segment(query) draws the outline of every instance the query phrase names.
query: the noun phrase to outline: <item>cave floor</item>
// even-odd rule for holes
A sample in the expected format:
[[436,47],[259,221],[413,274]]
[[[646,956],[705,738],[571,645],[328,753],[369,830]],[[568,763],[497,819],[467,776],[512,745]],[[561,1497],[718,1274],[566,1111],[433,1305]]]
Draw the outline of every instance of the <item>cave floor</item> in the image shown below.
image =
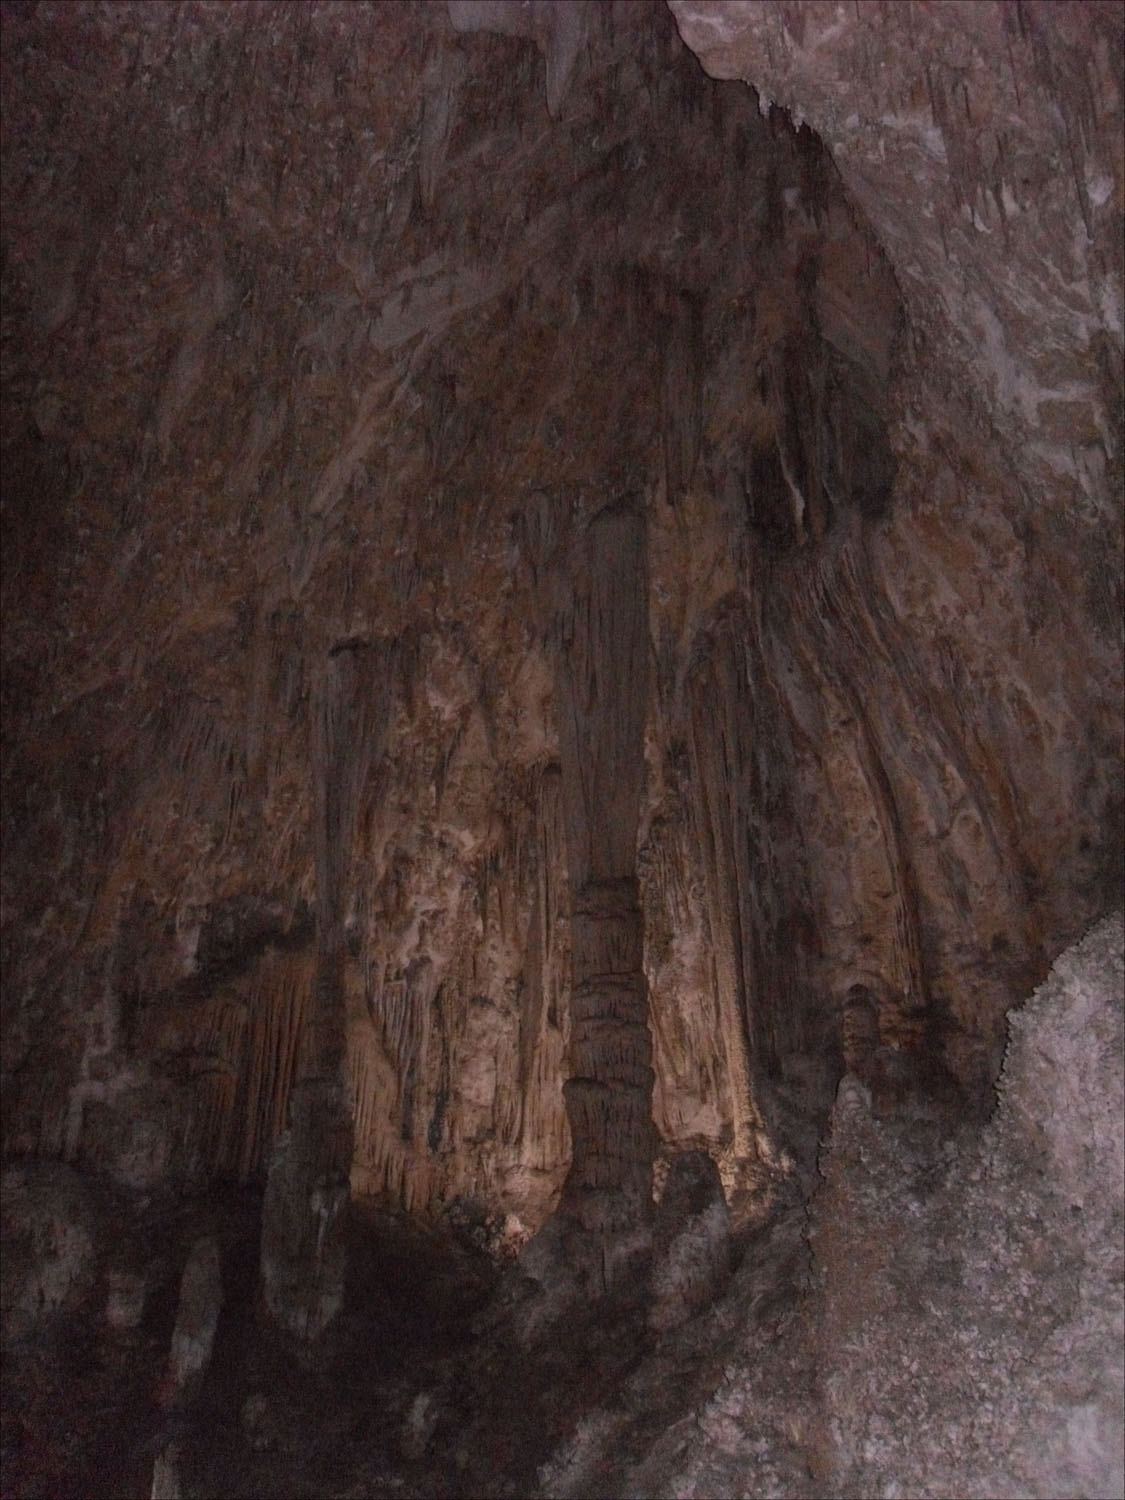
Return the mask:
[[[306,1497],[523,1496],[567,1487],[566,1461],[551,1458],[581,1440],[582,1423],[614,1411],[622,1429],[612,1467],[585,1477],[602,1494],[620,1493],[625,1474],[643,1463],[647,1446],[688,1414],[718,1386],[737,1331],[724,1327],[721,1307],[669,1338],[648,1331],[641,1303],[601,1306],[595,1317],[566,1319],[530,1349],[520,1344],[500,1315],[503,1270],[462,1236],[443,1234],[367,1204],[353,1205],[349,1295],[345,1313],[312,1363],[264,1331],[256,1316],[258,1199],[233,1193],[131,1227],[134,1259],[148,1267],[150,1287],[142,1319],[135,1328],[113,1328],[106,1320],[104,1288],[93,1289],[82,1308],[12,1348],[5,1358],[2,1495],[8,1500],[40,1500],[44,1497],[150,1497],[156,1458],[173,1450],[182,1496]],[[222,1246],[224,1297],[212,1358],[202,1387],[186,1410],[161,1404],[161,1384],[176,1312],[179,1269],[193,1237],[214,1232]]]

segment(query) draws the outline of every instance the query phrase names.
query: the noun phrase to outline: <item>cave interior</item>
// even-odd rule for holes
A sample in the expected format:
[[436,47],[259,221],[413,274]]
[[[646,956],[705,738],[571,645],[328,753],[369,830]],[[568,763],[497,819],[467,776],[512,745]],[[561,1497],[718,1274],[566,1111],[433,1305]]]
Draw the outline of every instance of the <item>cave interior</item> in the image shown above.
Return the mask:
[[[1124,13],[1117,3],[774,4],[769,0],[3,2],[2,71],[3,1310],[5,1495],[750,1495],[1094,1493],[1117,1482],[1120,1396],[1105,1351],[1121,1328],[1121,1194],[1109,1180],[1120,1161],[1120,944],[1100,981],[1047,1005],[1066,950],[1122,906]],[[1033,1457],[957,1426],[997,1365],[1033,1371],[996,1404],[998,1429],[1062,1430]],[[894,1335],[923,1362],[941,1454],[908,1437],[920,1409],[885,1377]],[[926,1354],[941,1318],[973,1328],[981,1356],[955,1394]],[[1079,1293],[1012,1302],[1020,1276],[1045,1277],[1046,1245]]]

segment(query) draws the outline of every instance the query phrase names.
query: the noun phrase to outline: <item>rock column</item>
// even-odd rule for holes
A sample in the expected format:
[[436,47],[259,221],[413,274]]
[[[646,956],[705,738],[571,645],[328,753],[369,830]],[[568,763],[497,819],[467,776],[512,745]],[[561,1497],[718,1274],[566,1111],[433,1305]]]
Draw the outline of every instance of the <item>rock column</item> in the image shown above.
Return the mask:
[[627,505],[609,508],[594,519],[573,556],[556,618],[556,672],[560,719],[560,750],[572,897],[572,979],[570,1076],[564,1086],[574,1154],[558,1210],[578,1223],[586,1274],[604,1290],[651,1247],[653,1132],[652,1115],[652,1051],[643,960],[643,923],[635,871],[638,818],[644,774],[644,742],[648,673],[647,580],[644,513]]
[[573,916],[573,971],[571,1013],[571,1076],[563,1086],[573,1141],[572,1163],[564,1197],[587,1228],[619,1235],[645,1224],[651,1210],[653,1141],[652,1104],[652,1044],[647,1022],[648,1002],[643,966],[643,924],[634,877],[588,882],[577,894]]

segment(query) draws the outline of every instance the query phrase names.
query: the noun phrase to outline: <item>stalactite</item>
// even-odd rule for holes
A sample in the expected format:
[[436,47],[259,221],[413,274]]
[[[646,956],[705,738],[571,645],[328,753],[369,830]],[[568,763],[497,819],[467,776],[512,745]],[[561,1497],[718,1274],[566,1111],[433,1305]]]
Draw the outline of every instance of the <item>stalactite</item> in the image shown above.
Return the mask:
[[245,1102],[246,1040],[249,1029],[249,1012],[244,1004],[223,997],[208,1004],[201,1019],[199,1053],[196,1075],[197,1107],[196,1146],[203,1167],[210,1174],[227,1175],[236,1169],[245,1121],[236,1111]]
[[[885,676],[904,685],[913,707],[941,754],[969,793],[994,863],[1008,889],[1009,912],[1029,950],[1033,945],[1022,910],[1025,904],[1021,879],[1022,863],[1015,840],[1018,829],[1012,799],[996,776],[995,758],[967,728],[964,707],[958,699],[936,690],[915,647],[910,642],[893,610],[885,588],[877,581],[866,549],[850,545],[841,551],[839,607],[848,611],[849,627],[864,677],[879,663]],[[881,696],[875,693],[871,701],[878,705]]]
[[182,812],[188,816],[204,816],[216,829],[216,843],[221,847],[230,841],[242,803],[248,779],[244,732],[222,722],[214,706],[192,696],[183,710],[169,749],[170,768],[183,787]]
[[640,880],[645,918],[646,972],[648,976],[656,1077],[654,1108],[657,1126],[664,1142],[682,1142],[692,1137],[716,1154],[729,1152],[732,1103],[725,1076],[716,987],[711,981],[710,939],[706,931],[701,888],[697,874],[699,850],[685,818],[678,816],[658,819],[650,827],[640,854]]
[[250,978],[205,1002],[195,1022],[190,1064],[196,1094],[191,1139],[196,1167],[208,1176],[254,1178],[264,1170],[276,1140],[285,1126],[290,1095],[307,1043],[315,975],[315,961],[309,953],[290,954],[269,950],[259,961]]
[[269,954],[263,958],[248,995],[250,1043],[247,1049],[247,1067],[242,1091],[245,1103],[241,1150],[238,1159],[238,1175],[244,1180],[263,1170],[286,1121],[290,1094],[298,1071],[299,1055],[310,1012],[315,977],[314,962],[308,955]]
[[518,1030],[514,1045],[512,1078],[502,1081],[498,1096],[498,1125],[502,1135],[516,1151],[522,1167],[549,1174],[559,1173],[569,1161],[569,1132],[558,1078],[563,1074],[568,1028],[569,946],[568,887],[559,766],[548,764],[532,768],[509,830],[511,903],[527,927],[509,932],[506,938],[523,957],[517,988]]
[[[857,730],[856,745],[882,829],[895,898],[896,959],[893,976],[903,1007],[925,1011],[927,1000],[926,976],[922,957],[915,878],[904,840],[902,815],[886,770],[883,738],[875,732],[874,701],[861,693],[855,678],[856,667],[864,676],[873,651],[881,655],[882,642],[867,637],[861,623],[871,602],[845,583],[842,571],[826,564],[815,573],[817,596],[808,617],[821,648],[821,659],[829,666],[835,688],[843,697]],[[846,666],[840,663],[840,640],[850,640]]]
[[355,1144],[354,1159],[364,1163],[368,1155],[367,1146],[373,1132],[374,1120],[374,1099],[375,1087],[372,1067],[366,1051],[355,1045],[350,1045],[348,1056],[348,1079],[353,1121],[353,1131]]
[[341,921],[343,892],[348,872],[360,796],[368,774],[378,726],[370,720],[371,697],[364,678],[366,648],[364,643],[345,643],[320,660],[314,682],[311,769],[315,801],[314,846],[318,900],[318,923],[323,941],[330,942]]
[[636,832],[644,772],[643,737],[647,700],[648,644],[643,517],[624,508],[603,511],[589,527],[580,552],[574,559],[572,580],[560,579],[564,595],[554,619],[553,644],[559,677],[559,732],[563,767],[562,786],[572,890],[576,892],[590,879],[612,879],[634,868]]
[[745,1161],[756,1157],[761,1121],[754,1106],[751,1087],[750,1016],[760,1003],[753,968],[751,931],[755,894],[749,860],[750,848],[748,770],[752,756],[750,708],[744,693],[745,670],[725,628],[718,638],[700,647],[701,658],[689,678],[690,743],[695,794],[694,819],[708,895],[707,910],[716,972],[721,1033],[729,1082],[734,1156]]

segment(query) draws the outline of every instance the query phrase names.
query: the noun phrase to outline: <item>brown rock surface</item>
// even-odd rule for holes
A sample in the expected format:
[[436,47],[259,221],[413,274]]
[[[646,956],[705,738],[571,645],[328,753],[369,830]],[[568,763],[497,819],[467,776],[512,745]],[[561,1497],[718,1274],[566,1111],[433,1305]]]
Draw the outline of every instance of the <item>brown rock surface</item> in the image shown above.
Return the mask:
[[[265,1250],[297,1320],[343,1296],[341,1182],[419,1213],[460,1198],[498,1215],[519,1244],[615,1151],[612,1187],[644,1200],[653,1156],[706,1149],[735,1204],[795,1166],[808,1173],[845,1062],[887,1118],[914,1101],[985,1114],[1002,1058],[1005,1013],[1120,891],[1122,832],[1122,25],[1117,5],[803,4],[359,5],[6,4],[2,37],[3,667],[3,1089],[5,1154],[75,1163],[140,1196],[271,1176]],[[643,591],[627,538],[599,534],[597,518],[627,497],[644,528]],[[596,595],[606,620],[578,649],[559,615]],[[597,937],[599,882],[626,882],[631,898]],[[611,926],[626,956],[607,968],[592,959]],[[599,1116],[581,1079],[617,1090]],[[328,1107],[290,1110],[295,1086]]]

